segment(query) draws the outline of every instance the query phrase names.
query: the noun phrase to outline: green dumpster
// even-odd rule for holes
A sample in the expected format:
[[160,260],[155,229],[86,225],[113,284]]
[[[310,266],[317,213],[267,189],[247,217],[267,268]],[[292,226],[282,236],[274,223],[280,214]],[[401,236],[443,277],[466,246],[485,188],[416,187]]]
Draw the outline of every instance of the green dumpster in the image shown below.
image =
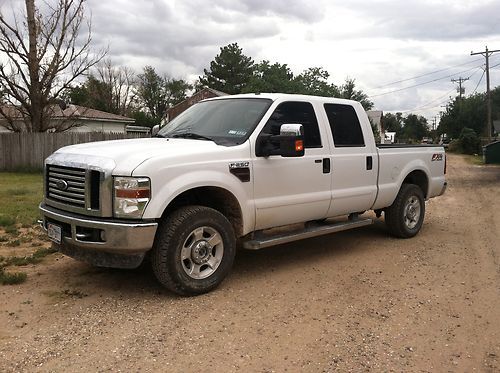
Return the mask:
[[500,141],[496,141],[491,143],[484,146],[483,147],[483,155],[484,163],[489,164],[495,163],[500,164]]

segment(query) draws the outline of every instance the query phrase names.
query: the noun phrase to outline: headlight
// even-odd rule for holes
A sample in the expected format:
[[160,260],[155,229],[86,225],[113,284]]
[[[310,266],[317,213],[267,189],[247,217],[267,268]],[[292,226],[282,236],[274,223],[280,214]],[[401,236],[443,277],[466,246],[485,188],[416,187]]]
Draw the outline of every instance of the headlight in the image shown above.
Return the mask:
[[141,218],[150,199],[151,194],[149,178],[119,177],[114,177],[114,216],[122,218]]

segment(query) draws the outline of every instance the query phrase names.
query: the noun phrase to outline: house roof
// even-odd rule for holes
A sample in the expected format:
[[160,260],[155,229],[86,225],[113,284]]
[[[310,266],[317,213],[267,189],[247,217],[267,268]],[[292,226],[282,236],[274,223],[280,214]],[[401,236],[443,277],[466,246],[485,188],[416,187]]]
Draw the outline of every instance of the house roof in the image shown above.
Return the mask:
[[[72,118],[82,120],[93,120],[102,121],[121,122],[134,123],[135,119],[119,115],[98,110],[78,105],[68,105],[64,110],[58,105],[50,105],[49,109],[51,112],[51,117],[54,119],[65,119]],[[11,105],[2,105],[2,111],[9,117],[13,119],[21,119],[23,116],[19,108]],[[0,113],[0,118],[4,116]]]

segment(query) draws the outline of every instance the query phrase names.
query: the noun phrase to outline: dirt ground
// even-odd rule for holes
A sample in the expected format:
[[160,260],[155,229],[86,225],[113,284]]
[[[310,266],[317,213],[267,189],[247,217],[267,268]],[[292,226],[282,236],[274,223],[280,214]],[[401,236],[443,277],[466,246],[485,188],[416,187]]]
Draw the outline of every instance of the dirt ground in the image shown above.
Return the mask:
[[459,156],[450,156],[448,163],[448,190],[445,195],[428,202],[424,227],[417,237],[407,240],[388,237],[382,218],[372,226],[253,252],[239,252],[232,273],[217,291],[199,297],[185,298],[176,296],[162,289],[148,269],[128,270],[97,269],[56,253],[49,256],[42,263],[20,268],[30,275],[24,285],[0,286],[0,371],[113,371],[220,372],[243,371],[261,372],[400,371],[431,372],[499,372],[500,365],[500,167],[473,166]]

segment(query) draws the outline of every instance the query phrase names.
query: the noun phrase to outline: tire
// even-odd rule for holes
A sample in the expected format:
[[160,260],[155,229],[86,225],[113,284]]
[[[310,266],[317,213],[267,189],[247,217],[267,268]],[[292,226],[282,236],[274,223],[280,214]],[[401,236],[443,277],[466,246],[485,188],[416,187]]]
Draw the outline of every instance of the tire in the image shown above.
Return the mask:
[[425,201],[423,192],[420,187],[414,184],[403,184],[393,204],[385,210],[385,222],[391,234],[400,238],[410,238],[415,236],[420,230],[423,223],[425,212]]
[[235,257],[236,243],[234,231],[232,226],[225,216],[214,209],[202,206],[185,206],[175,211],[160,222],[154,244],[151,257],[153,272],[160,283],[169,290],[181,295],[194,295],[206,293],[218,286],[230,272]]

